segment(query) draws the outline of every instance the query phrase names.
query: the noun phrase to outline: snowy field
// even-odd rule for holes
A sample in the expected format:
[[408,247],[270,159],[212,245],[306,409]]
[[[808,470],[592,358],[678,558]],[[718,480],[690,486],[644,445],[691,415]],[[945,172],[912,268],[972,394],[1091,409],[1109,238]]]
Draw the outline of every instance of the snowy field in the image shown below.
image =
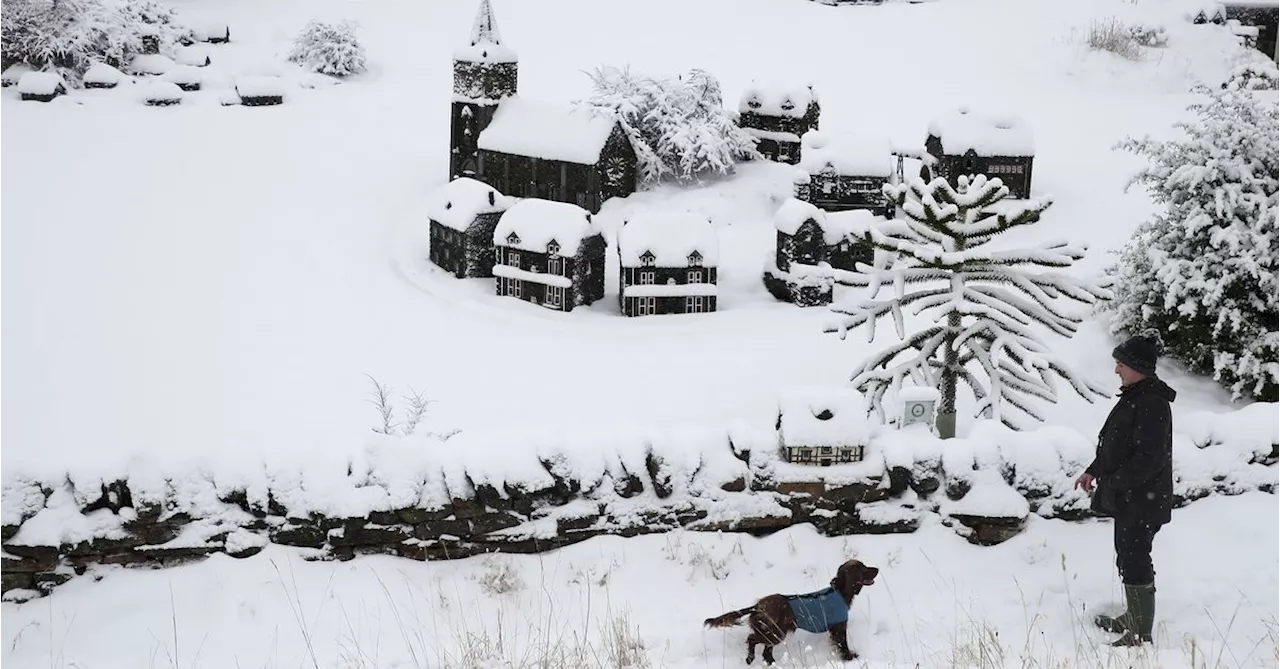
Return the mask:
[[47,598],[4,607],[3,659],[6,667],[165,667],[504,668],[579,669],[620,666],[613,658],[631,659],[634,667],[743,667],[745,629],[704,630],[702,619],[748,605],[765,594],[806,592],[822,588],[840,563],[852,556],[882,570],[876,582],[856,597],[850,616],[850,643],[863,659],[844,666],[829,652],[827,637],[800,632],[776,649],[779,667],[1276,667],[1277,511],[1274,495],[1250,493],[1239,497],[1207,499],[1180,511],[1154,541],[1159,590],[1156,650],[1112,650],[1088,621],[1122,599],[1110,554],[1110,524],[1034,521],[1024,534],[994,548],[972,547],[946,527],[925,527],[913,535],[824,538],[803,525],[760,539],[743,535],[691,533],[596,539],[542,556],[503,556],[421,564],[396,558],[368,557],[345,563],[305,562],[299,551],[273,547],[245,561],[218,555],[200,564],[166,570],[109,572],[102,581],[74,580]]
[[[427,203],[446,174],[452,49],[468,36],[476,2],[187,0],[177,3],[184,18],[226,20],[235,41],[210,48],[209,82],[176,108],[145,107],[141,85],[75,93],[52,104],[23,103],[12,88],[2,91],[3,216],[3,467],[7,472],[126,471],[138,460],[160,469],[343,456],[365,447],[377,416],[365,401],[369,375],[400,390],[412,387],[434,399],[427,430],[603,429],[620,424],[772,426],[779,392],[790,385],[840,385],[871,350],[859,333],[844,342],[822,331],[832,314],[774,302],[759,277],[773,243],[772,212],[790,189],[791,170],[771,164],[744,164],[735,177],[698,189],[663,188],[607,204],[600,216],[608,237],[630,213],[668,205],[709,215],[721,235],[720,313],[627,320],[618,314],[613,248],[605,301],[566,315],[492,295],[492,281],[453,279],[427,263]],[[635,634],[612,635],[609,621],[626,614],[654,667],[740,667],[743,633],[699,631],[700,621],[771,592],[815,589],[850,551],[886,571],[854,606],[853,641],[873,666],[1097,666],[1276,666],[1277,498],[1252,494],[1202,501],[1180,511],[1155,543],[1161,607],[1156,656],[1110,655],[1084,623],[1101,603],[1119,598],[1106,524],[1035,521],[1024,535],[991,550],[971,547],[947,528],[926,528],[915,535],[824,539],[803,526],[764,539],[694,534],[594,540],[555,553],[508,560],[525,586],[499,596],[476,581],[504,568],[483,558],[438,565],[371,557],[340,564],[303,562],[299,552],[275,548],[242,562],[221,557],[172,571],[114,573],[98,584],[79,578],[43,600],[3,607],[3,659],[20,667],[463,667],[462,655],[527,667],[556,645],[602,654]],[[661,76],[701,67],[720,77],[729,107],[753,78],[812,80],[822,97],[822,130],[918,145],[932,116],[960,104],[1019,114],[1036,132],[1035,194],[1056,199],[1043,222],[1013,242],[1066,238],[1090,243],[1091,255],[1076,271],[1096,274],[1152,207],[1143,193],[1122,191],[1141,160],[1110,149],[1128,135],[1170,136],[1196,81],[1222,82],[1238,49],[1224,29],[1185,21],[1192,0],[953,0],[838,9],[800,0],[656,0],[627,6],[595,0],[494,0],[502,36],[519,53],[522,96],[565,101],[587,97],[587,70],[607,63]],[[283,63],[293,34],[311,19],[358,19],[372,72],[332,87]],[[1082,35],[1092,21],[1112,16],[1167,26],[1171,42],[1135,63],[1085,49]],[[1073,341],[1050,340],[1075,369],[1111,386],[1111,342],[1101,321],[1089,321]],[[287,103],[271,108],[221,107],[218,93],[241,75],[282,75]],[[1232,409],[1217,384],[1160,368],[1179,395],[1174,415]],[[1093,435],[1109,408],[1070,396],[1047,410],[1048,422]],[[784,650],[793,666],[824,666],[826,640],[802,635]]]

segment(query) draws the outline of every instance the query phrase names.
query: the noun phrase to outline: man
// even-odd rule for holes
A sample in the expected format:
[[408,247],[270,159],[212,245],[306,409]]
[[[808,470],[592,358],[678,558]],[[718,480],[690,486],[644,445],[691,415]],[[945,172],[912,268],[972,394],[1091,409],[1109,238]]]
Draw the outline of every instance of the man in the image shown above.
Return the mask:
[[1114,518],[1114,541],[1117,565],[1125,593],[1126,611],[1117,617],[1098,615],[1094,624],[1109,632],[1123,634],[1112,646],[1134,646],[1151,641],[1155,610],[1154,570],[1151,557],[1153,537],[1171,518],[1173,486],[1172,473],[1172,425],[1170,405],[1177,393],[1156,376],[1156,362],[1161,350],[1158,340],[1135,336],[1114,349],[1115,371],[1122,381],[1119,399],[1100,431],[1095,459],[1074,483],[1077,488],[1092,492],[1091,508],[1098,514]]

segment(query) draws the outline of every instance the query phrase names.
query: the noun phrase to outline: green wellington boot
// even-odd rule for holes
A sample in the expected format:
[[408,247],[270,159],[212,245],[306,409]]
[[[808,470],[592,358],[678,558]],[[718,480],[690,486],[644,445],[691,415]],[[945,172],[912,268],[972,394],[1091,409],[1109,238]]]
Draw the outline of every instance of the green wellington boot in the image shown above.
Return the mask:
[[[1117,647],[1136,646],[1152,642],[1155,613],[1155,588],[1153,583],[1143,585],[1125,585],[1126,612],[1118,617],[1109,619],[1117,623],[1122,636],[1110,645]],[[1094,622],[1102,627],[1101,619],[1110,617],[1099,616]]]

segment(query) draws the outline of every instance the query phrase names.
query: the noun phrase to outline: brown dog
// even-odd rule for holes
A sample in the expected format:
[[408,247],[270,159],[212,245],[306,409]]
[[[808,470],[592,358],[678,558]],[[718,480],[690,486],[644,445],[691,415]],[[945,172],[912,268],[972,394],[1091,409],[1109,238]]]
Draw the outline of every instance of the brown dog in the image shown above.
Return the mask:
[[707,619],[704,624],[714,628],[729,627],[741,624],[741,619],[749,615],[748,621],[752,631],[747,640],[748,649],[746,663],[754,662],[756,644],[765,644],[762,656],[767,665],[774,663],[773,648],[798,628],[814,632],[827,632],[843,660],[848,661],[856,658],[857,654],[850,650],[847,637],[848,610],[854,597],[862,588],[873,584],[879,570],[855,560],[849,560],[840,566],[828,589],[804,595],[788,595],[775,594],[764,597],[752,606]]

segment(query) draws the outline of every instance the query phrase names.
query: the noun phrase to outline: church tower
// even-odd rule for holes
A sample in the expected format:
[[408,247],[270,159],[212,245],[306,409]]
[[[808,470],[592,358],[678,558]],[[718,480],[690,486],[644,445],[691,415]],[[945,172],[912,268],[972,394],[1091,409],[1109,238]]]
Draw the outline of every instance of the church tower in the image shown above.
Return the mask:
[[450,179],[463,176],[474,177],[477,171],[477,142],[479,134],[488,126],[501,101],[517,93],[518,62],[516,53],[503,45],[489,0],[481,0],[472,30],[469,45],[457,49],[454,54],[453,65],[454,76],[451,126]]

